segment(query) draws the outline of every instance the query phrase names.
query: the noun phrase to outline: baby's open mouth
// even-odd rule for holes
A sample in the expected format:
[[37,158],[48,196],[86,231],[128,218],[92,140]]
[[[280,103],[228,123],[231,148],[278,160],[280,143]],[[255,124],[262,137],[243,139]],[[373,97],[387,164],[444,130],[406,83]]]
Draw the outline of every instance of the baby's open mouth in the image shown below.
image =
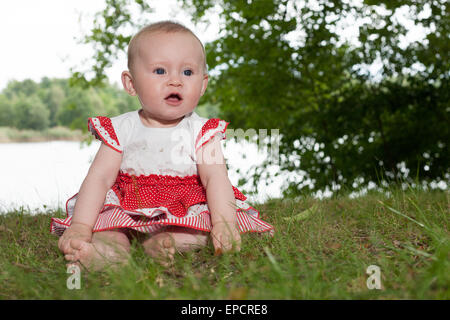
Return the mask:
[[176,101],[181,101],[182,99],[181,95],[180,95],[176,93],[172,93],[166,97],[165,100]]

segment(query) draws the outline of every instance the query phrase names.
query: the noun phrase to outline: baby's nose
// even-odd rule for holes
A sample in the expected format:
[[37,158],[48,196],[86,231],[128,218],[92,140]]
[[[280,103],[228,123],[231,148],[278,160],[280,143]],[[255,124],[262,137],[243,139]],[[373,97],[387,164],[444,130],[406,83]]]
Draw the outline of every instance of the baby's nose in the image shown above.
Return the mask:
[[182,82],[180,78],[180,77],[173,75],[175,76],[171,76],[168,82],[169,85],[174,86],[182,86]]

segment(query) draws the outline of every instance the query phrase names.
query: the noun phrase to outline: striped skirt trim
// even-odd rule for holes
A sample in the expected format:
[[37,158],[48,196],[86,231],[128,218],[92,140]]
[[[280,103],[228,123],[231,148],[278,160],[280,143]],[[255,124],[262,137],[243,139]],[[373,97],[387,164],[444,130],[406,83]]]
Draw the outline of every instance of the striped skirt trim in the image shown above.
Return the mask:
[[[150,218],[143,215],[136,215],[134,212],[128,215],[127,211],[119,207],[109,207],[99,214],[98,218],[93,228],[93,232],[97,232],[111,230],[121,228],[127,228],[146,233],[152,233],[166,226],[180,226],[208,232],[210,232],[212,227],[211,223],[210,214],[208,210],[202,212],[198,215],[178,218],[179,217],[162,218],[160,217]],[[245,210],[239,209],[236,211],[238,228],[241,233],[252,232],[268,232],[273,236],[274,227],[258,218],[259,215],[248,214]],[[50,232],[59,236],[61,236],[65,230],[71,225],[72,215],[64,219],[60,218],[51,218]]]

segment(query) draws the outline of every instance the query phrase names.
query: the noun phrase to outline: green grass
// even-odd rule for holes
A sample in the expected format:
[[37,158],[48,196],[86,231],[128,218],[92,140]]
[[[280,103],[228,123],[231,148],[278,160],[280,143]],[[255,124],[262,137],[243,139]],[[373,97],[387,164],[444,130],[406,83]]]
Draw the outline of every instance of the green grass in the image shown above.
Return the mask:
[[[392,191],[389,197],[374,192],[355,200],[342,197],[325,200],[319,200],[307,197],[299,200],[272,200],[259,207],[263,219],[275,225],[276,231],[274,238],[256,234],[244,234],[241,252],[215,257],[212,246],[176,258],[174,267],[166,270],[146,256],[137,242],[133,243],[132,257],[129,266],[119,270],[93,273],[81,272],[81,290],[70,290],[66,288],[67,274],[64,260],[57,248],[57,237],[48,233],[50,216],[63,216],[63,212],[51,212],[34,216],[21,212],[13,212],[0,216],[0,299],[7,299],[450,299],[450,253],[449,226],[450,197],[449,192],[408,190],[404,191]],[[382,290],[368,290],[366,268],[371,265],[378,265],[381,271]],[[303,211],[313,207],[309,213]]]

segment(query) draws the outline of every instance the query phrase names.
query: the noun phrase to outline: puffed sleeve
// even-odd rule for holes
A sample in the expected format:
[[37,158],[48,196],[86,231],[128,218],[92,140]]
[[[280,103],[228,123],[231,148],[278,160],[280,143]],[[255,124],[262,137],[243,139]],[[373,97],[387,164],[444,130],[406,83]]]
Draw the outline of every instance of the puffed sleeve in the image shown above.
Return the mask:
[[122,147],[120,144],[112,123],[111,119],[107,117],[100,116],[98,117],[88,118],[88,129],[97,139],[101,141],[114,150],[120,153],[123,151]]
[[215,118],[216,119],[209,119],[202,127],[196,139],[195,148],[196,152],[204,145],[216,136],[218,136],[222,139],[226,139],[226,129],[229,123],[223,120]]

